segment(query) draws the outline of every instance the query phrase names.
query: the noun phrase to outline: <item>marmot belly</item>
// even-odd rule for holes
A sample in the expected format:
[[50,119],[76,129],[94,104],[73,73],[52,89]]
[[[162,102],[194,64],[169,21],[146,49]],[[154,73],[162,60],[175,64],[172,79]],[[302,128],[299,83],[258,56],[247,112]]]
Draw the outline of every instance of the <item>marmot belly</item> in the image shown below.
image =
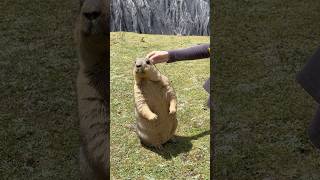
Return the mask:
[[147,120],[142,117],[136,112],[137,118],[137,133],[141,140],[145,143],[156,147],[161,145],[168,141],[174,135],[177,125],[176,115],[169,115],[170,100],[166,92],[166,88],[161,85],[160,82],[156,82],[147,80],[142,82],[141,86],[141,90],[151,111],[158,115],[158,119],[154,121]]

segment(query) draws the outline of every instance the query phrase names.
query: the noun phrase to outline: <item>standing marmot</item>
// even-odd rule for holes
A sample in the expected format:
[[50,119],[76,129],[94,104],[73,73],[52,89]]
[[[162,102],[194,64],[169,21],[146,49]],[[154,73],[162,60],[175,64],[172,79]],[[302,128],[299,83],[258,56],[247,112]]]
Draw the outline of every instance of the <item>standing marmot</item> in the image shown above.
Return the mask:
[[80,150],[80,179],[85,180],[97,180],[108,179],[109,175],[109,137],[108,130],[109,116],[108,118],[109,105],[108,101],[109,91],[107,75],[108,54],[109,18],[109,0],[81,0],[81,10],[75,31],[75,38],[77,43],[80,59],[80,67],[77,79],[78,111],[80,122],[80,141],[81,145]]
[[135,78],[134,89],[135,107],[136,121],[136,131],[142,143],[148,146],[153,146],[157,148],[161,149],[163,144],[172,138],[175,132],[177,126],[176,113],[177,100],[173,88],[170,86],[168,78],[160,74],[160,73],[152,63],[148,59],[140,58],[135,61],[133,73]]

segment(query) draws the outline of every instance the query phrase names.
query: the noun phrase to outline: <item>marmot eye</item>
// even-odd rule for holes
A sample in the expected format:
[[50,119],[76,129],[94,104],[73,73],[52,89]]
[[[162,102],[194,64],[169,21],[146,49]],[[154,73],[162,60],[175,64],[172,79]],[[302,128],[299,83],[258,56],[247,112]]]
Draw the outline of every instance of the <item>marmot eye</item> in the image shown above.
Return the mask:
[[145,62],[148,64],[150,64],[150,61],[148,60]]

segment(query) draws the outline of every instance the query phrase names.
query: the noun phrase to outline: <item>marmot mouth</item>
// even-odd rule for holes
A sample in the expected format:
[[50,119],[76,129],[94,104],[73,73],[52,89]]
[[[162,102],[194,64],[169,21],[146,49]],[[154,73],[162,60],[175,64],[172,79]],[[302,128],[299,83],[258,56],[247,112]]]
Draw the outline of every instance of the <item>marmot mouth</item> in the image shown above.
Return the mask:
[[137,70],[136,68],[136,73],[142,73],[146,72],[142,69],[138,68]]

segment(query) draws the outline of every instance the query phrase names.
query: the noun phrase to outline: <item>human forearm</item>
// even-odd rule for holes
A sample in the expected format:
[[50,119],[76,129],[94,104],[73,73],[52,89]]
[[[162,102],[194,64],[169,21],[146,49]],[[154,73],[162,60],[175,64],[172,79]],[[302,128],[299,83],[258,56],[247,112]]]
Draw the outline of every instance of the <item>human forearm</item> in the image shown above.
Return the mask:
[[174,50],[170,50],[168,51],[169,57],[169,61],[168,59],[167,63],[176,62],[174,61],[188,60],[201,59],[210,57],[210,52],[209,47],[210,49],[210,44],[203,44],[199,45],[187,48],[180,49]]

